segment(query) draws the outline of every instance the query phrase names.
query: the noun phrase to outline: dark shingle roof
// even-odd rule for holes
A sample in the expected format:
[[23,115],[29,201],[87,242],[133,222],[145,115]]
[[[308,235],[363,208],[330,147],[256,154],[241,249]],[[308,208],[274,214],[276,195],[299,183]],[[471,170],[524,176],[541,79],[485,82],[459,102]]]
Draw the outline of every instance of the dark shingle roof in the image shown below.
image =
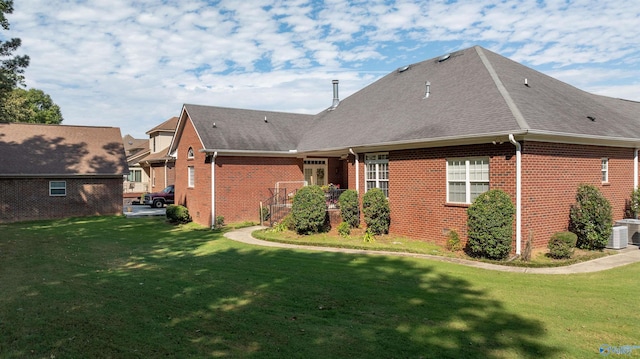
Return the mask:
[[[299,152],[342,150],[352,147],[395,145],[443,140],[468,139],[510,134],[587,138],[640,143],[640,103],[590,94],[495,53],[477,46],[453,53],[444,61],[436,58],[410,65],[406,69],[394,71],[341,101],[336,109],[323,111],[315,116],[285,113],[190,105],[185,107],[207,149],[219,149],[261,151],[286,151],[295,149]],[[430,95],[425,98],[427,80],[430,84]],[[269,120],[264,124],[264,115]]]
[[225,150],[270,151],[287,151],[296,149],[303,130],[311,125],[313,119],[313,115],[308,115],[278,112],[239,109],[219,107],[192,105],[187,104],[183,107],[191,119],[206,149]]
[[48,125],[13,123],[1,123],[0,128],[0,153],[2,157],[0,164],[0,176],[77,175],[120,175],[128,173],[128,169],[120,129],[109,127],[92,127],[57,125]]
[[178,121],[178,117],[173,117],[156,126],[150,130],[145,133],[148,134],[148,135],[155,132],[159,132],[163,131],[170,132],[175,132]]

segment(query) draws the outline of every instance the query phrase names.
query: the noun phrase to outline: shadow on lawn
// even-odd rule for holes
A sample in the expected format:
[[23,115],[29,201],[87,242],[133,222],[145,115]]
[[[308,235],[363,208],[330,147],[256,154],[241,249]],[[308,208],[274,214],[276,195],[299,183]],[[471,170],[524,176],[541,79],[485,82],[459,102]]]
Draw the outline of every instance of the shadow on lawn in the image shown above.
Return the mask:
[[[26,309],[32,301],[42,300],[47,291],[53,291],[60,302],[49,304],[49,313],[39,313],[47,324],[50,350],[38,354],[156,357],[162,356],[231,357],[401,357],[476,358],[519,357],[542,358],[557,357],[562,350],[544,344],[545,330],[542,323],[508,311],[481,288],[462,278],[442,272],[443,265],[382,256],[364,256],[255,248],[220,239],[222,235],[207,231],[175,232],[170,226],[160,226],[153,231],[146,225],[123,221],[113,232],[113,242],[104,253],[88,253],[87,264],[73,266],[66,278],[44,289],[38,282],[28,291],[40,294],[20,299]],[[71,229],[87,247],[103,245],[95,229],[81,227]],[[131,242],[131,231],[139,231],[143,239]],[[14,332],[15,341],[26,333]]]

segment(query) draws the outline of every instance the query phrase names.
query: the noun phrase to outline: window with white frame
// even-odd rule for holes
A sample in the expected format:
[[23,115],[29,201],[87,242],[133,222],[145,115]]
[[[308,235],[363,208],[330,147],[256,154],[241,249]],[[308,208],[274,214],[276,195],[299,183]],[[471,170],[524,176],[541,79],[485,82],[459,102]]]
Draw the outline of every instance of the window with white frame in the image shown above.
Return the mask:
[[608,183],[608,158],[602,158],[601,161],[601,168],[602,182],[604,183]]
[[375,153],[373,154],[365,154],[365,174],[366,192],[373,188],[380,188],[388,198],[389,184],[389,157],[388,153]]
[[188,187],[193,188],[195,184],[195,180],[194,178],[195,174],[195,170],[193,166],[188,166]]
[[454,203],[462,203],[471,204],[476,197],[489,190],[489,158],[466,158],[464,159],[451,159],[447,160],[447,202]]
[[66,181],[50,181],[49,184],[49,195],[52,196],[66,196]]
[[142,170],[140,169],[130,169],[130,171],[127,180],[130,182],[142,182]]
[[189,159],[193,159],[194,157],[194,152],[192,148],[190,146],[188,150],[187,157]]

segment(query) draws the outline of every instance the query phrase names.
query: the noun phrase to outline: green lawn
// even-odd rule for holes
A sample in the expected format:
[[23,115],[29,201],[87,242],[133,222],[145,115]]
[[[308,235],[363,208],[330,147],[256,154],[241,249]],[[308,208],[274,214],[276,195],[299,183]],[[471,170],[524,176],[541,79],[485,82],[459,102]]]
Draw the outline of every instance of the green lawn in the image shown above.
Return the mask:
[[[151,358],[160,357],[349,358],[596,358],[601,344],[640,346],[640,323],[637,302],[640,295],[640,263],[595,274],[556,276],[486,271],[454,264],[402,257],[352,255],[254,247],[226,240],[221,233],[192,226],[176,227],[165,224],[163,219],[127,219],[120,216],[0,225],[0,358]],[[613,354],[609,357],[640,357],[640,348],[627,355]]]

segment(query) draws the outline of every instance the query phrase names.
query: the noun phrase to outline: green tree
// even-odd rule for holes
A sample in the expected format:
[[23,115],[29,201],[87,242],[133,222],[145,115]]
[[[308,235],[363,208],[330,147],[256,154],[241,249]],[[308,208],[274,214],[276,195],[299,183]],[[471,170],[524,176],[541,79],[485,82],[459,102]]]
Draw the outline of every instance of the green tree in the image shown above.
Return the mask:
[[4,107],[3,111],[6,116],[5,121],[12,122],[21,122],[51,124],[60,124],[63,120],[62,114],[59,106],[54,103],[50,96],[41,90],[35,89],[23,90],[25,89],[17,88],[10,92],[4,103]]
[[[12,90],[18,86],[24,84],[24,70],[29,64],[29,57],[26,55],[14,55],[14,52],[21,46],[21,40],[18,38],[12,38],[5,41],[0,41],[0,120],[7,121],[4,104]],[[13,0],[0,0],[0,25],[5,30],[9,30],[9,22],[5,15],[13,13]]]

